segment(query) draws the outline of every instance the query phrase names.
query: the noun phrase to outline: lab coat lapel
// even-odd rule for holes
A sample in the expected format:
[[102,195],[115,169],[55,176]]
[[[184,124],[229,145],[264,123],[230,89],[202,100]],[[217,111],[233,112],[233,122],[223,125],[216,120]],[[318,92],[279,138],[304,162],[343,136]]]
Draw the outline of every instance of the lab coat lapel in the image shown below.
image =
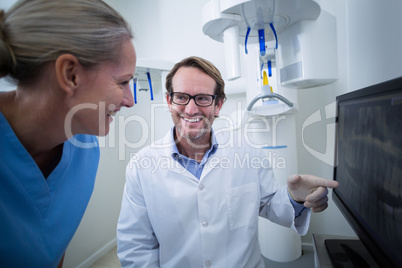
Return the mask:
[[224,148],[222,147],[229,146],[228,143],[232,137],[226,132],[217,132],[219,133],[215,133],[218,146],[218,147],[214,154],[211,155],[206,163],[201,176],[200,181],[202,181],[205,176],[214,169],[217,168],[226,168],[230,166],[231,159],[234,157],[230,155],[227,155],[227,151],[221,149]]
[[175,172],[178,175],[187,177],[197,182],[198,182],[198,179],[186,169],[177,161],[173,158],[172,154],[172,152],[173,154],[171,141],[172,141],[171,137],[172,133],[170,130],[165,136],[163,139],[162,143],[163,149],[163,155],[169,159],[169,171]]
[[209,157],[208,161],[206,162],[203,170],[201,176],[200,181],[202,181],[204,177],[208,175],[208,173],[212,171],[214,168],[218,168],[221,166],[222,162],[222,158],[225,157],[227,157],[222,154],[222,150],[218,149],[220,148],[218,147],[215,153]]

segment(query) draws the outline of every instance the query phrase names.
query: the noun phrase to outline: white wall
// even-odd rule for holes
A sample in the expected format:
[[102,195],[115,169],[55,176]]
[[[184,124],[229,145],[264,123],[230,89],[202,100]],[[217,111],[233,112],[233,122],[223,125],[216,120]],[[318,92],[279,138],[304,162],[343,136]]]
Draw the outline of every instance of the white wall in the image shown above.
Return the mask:
[[8,10],[17,0],[2,0],[0,3],[0,9]]

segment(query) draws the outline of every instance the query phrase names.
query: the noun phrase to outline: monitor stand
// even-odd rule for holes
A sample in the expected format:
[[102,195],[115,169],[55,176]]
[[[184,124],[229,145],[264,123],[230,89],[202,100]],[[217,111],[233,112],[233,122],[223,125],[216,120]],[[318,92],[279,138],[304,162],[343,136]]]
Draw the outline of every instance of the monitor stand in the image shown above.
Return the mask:
[[368,260],[372,257],[360,240],[352,239],[325,239],[325,246],[334,268],[369,268],[372,266],[365,260]]

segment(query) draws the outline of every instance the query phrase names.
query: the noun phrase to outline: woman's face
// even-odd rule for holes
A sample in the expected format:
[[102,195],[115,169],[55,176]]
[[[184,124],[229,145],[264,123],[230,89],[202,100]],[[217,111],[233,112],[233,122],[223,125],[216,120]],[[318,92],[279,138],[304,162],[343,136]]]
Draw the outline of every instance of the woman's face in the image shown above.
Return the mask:
[[112,117],[123,107],[132,107],[134,104],[133,96],[130,89],[129,84],[134,75],[136,63],[136,55],[131,40],[127,40],[122,46],[119,59],[114,62],[108,63],[104,63],[92,70],[86,70],[87,74],[83,78],[82,88],[80,94],[80,103],[72,108],[75,109],[72,121],[72,134],[89,134],[103,136],[109,134],[109,126],[113,119]]

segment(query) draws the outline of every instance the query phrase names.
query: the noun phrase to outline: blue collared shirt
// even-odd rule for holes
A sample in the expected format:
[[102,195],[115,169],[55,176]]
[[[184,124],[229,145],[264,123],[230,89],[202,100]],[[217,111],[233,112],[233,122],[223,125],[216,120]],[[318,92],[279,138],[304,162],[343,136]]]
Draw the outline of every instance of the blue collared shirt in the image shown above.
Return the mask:
[[172,150],[172,154],[173,158],[177,161],[187,170],[192,174],[199,180],[200,178],[205,164],[211,155],[212,155],[216,152],[218,145],[216,138],[212,129],[211,132],[212,132],[211,137],[212,145],[204,155],[200,163],[193,159],[187,157],[179,153],[177,146],[174,140],[174,137],[173,132],[175,128],[172,128],[171,143],[172,145],[173,143]]

